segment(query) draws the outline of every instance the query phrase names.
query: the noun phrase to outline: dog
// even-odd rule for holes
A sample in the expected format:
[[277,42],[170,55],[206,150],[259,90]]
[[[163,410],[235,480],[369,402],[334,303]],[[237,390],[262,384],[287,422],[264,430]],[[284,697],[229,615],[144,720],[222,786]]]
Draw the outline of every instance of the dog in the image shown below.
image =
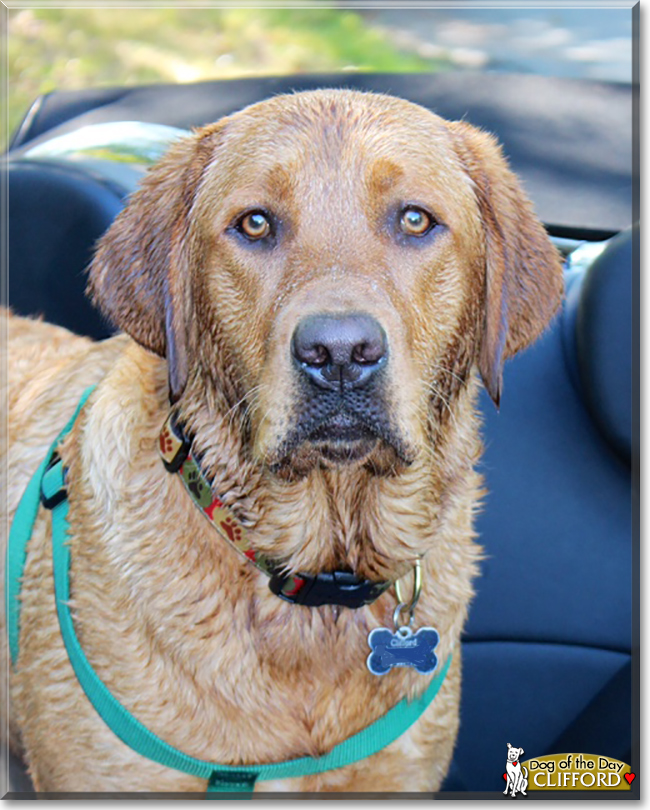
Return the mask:
[[[292,604],[269,590],[269,576],[250,561],[256,555],[298,579],[344,574],[368,583],[402,583],[403,593],[417,595],[411,572],[421,564],[421,587],[413,626],[436,628],[438,661],[451,663],[434,701],[399,738],[363,761],[301,777],[259,780],[255,790],[318,792],[436,791],[447,773],[457,732],[461,673],[461,638],[481,554],[472,525],[483,487],[475,467],[481,452],[477,396],[482,382],[498,406],[504,361],[539,337],[560,305],[563,284],[560,258],[493,136],[395,97],[344,90],[321,90],[268,99],[200,129],[169,148],[100,242],[89,272],[89,295],[122,333],[97,344],[47,323],[8,315],[8,518],[10,522],[29,480],[87,388],[96,385],[60,448],[69,505],[70,607],[80,646],[100,679],[132,716],[167,743],[192,758],[235,766],[321,756],[380,718],[403,699],[420,696],[433,677],[402,665],[379,677],[366,667],[369,631],[393,626],[397,602],[393,586],[364,606]],[[20,596],[20,647],[10,678],[11,745],[23,754],[36,791],[205,792],[207,779],[152,761],[116,736],[85,697],[62,641],[53,589],[51,514],[41,507],[28,545]],[[159,454],[161,428],[172,412],[192,442],[192,456],[225,511],[234,543],[249,538],[248,559],[237,552],[203,515],[179,475],[166,471]]]
[[528,785],[528,770],[520,764],[518,760],[524,752],[524,748],[514,748],[509,742],[507,745],[508,749],[506,767],[506,787],[504,794],[505,796],[510,788],[513,797],[519,792],[526,796],[526,789]]

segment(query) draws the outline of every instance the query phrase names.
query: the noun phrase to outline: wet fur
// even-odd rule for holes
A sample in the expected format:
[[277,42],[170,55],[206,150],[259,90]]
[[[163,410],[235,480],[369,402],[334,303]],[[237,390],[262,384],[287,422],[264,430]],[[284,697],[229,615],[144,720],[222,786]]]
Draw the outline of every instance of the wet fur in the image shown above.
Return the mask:
[[[498,403],[503,361],[537,337],[559,304],[562,283],[559,259],[492,137],[461,123],[449,123],[403,100],[345,91],[317,91],[266,101],[199,131],[171,149],[103,239],[91,271],[91,293],[101,308],[127,333],[97,344],[44,323],[8,317],[9,520],[28,480],[88,384],[99,383],[62,449],[69,471],[73,611],[79,639],[99,675],[119,700],[158,736],[193,757],[229,764],[260,763],[320,754],[370,724],[406,695],[420,694],[429,679],[403,667],[379,679],[366,670],[368,631],[393,622],[394,591],[361,610],[293,607],[269,593],[267,579],[230,548],[195,509],[178,478],[165,473],[157,452],[157,435],[169,410],[170,391],[224,500],[253,533],[254,545],[294,569],[314,572],[347,566],[368,578],[398,577],[421,555],[424,585],[416,622],[439,629],[441,662],[453,651],[453,665],[437,698],[419,722],[390,747],[360,764],[302,779],[258,784],[258,790],[343,791],[434,791],[447,771],[457,731],[461,659],[460,642],[480,553],[471,524],[481,495],[477,402],[479,375]],[[38,791],[203,791],[206,783],[135,755],[108,730],[82,694],[60,639],[52,594],[49,517],[41,511],[29,548],[22,595],[20,658],[10,683],[12,744],[23,752]],[[282,441],[298,416],[298,394],[285,360],[287,337],[305,311],[366,308],[386,325],[397,362],[387,387],[388,417],[402,445],[380,437],[361,463],[340,466],[323,463],[308,442],[288,452]],[[223,236],[230,216],[261,189],[281,206],[290,236],[260,263]],[[385,227],[384,200],[408,183],[434,201],[447,230],[427,248],[397,249]]]

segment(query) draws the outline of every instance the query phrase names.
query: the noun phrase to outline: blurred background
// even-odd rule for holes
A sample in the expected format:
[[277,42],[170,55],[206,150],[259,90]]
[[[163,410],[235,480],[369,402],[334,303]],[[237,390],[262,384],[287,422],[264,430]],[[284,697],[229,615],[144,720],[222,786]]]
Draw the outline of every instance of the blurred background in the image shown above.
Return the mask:
[[426,72],[458,70],[519,72],[630,83],[632,67],[632,14],[630,8],[492,8],[366,9],[308,7],[304,8],[75,8],[30,8],[8,10],[8,129],[11,134],[34,99],[40,94],[56,90],[162,82],[190,82],[205,79],[343,71]]

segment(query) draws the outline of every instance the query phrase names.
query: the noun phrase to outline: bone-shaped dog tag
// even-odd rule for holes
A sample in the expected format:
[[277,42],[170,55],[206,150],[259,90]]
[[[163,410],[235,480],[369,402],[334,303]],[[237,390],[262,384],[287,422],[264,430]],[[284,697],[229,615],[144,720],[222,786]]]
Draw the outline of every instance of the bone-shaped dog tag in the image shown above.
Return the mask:
[[375,675],[381,676],[389,671],[392,667],[401,666],[412,667],[422,674],[430,674],[436,669],[438,661],[434,651],[439,641],[439,634],[434,628],[428,627],[421,628],[415,633],[407,626],[401,626],[394,633],[386,628],[377,628],[371,631],[368,637],[371,652],[367,660],[368,669]]

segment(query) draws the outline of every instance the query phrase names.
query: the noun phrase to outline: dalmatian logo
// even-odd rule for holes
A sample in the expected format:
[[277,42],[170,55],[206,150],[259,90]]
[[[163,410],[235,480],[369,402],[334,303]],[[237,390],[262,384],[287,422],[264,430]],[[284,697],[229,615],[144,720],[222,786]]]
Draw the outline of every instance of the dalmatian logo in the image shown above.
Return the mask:
[[520,757],[525,752],[523,748],[514,747],[507,743],[508,748],[506,766],[506,771],[503,775],[506,781],[506,788],[504,791],[504,795],[511,791],[510,796],[515,797],[518,792],[526,796],[526,789],[528,785],[528,769],[522,766],[519,761]]

